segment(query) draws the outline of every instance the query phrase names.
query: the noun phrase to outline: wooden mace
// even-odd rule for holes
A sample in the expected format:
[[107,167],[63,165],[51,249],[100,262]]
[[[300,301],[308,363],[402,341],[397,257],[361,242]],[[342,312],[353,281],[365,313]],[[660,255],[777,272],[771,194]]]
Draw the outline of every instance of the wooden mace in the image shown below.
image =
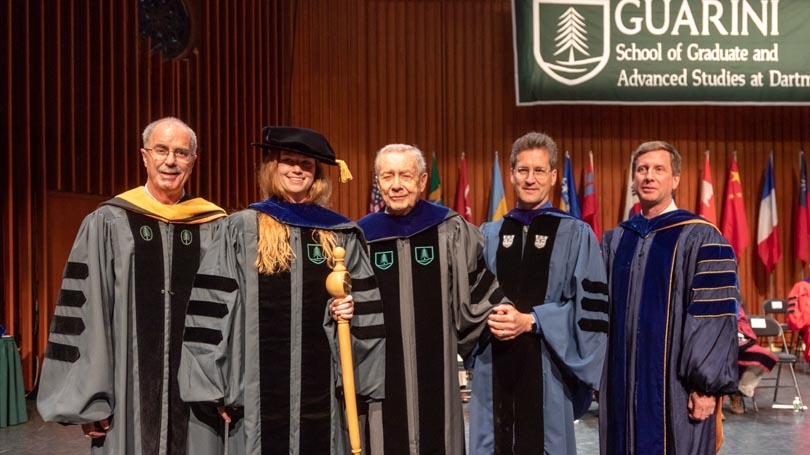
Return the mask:
[[[339,317],[337,323],[339,348],[343,382],[343,388],[351,449],[353,454],[358,454],[362,451],[361,447],[358,416],[356,400],[349,321]],[[327,277],[325,285],[330,295],[336,299],[342,298],[351,293],[351,277],[344,264],[345,249],[341,247],[336,247],[333,252],[335,263],[333,270]]]

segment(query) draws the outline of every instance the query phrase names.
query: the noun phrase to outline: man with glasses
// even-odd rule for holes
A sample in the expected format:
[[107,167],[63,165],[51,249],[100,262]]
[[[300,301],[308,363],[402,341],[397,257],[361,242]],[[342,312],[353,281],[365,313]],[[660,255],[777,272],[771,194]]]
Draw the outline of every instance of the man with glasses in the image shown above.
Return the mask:
[[381,292],[386,334],[385,399],[382,403],[382,432],[372,415],[370,454],[464,454],[464,421],[458,374],[458,355],[468,356],[486,327],[486,318],[493,305],[506,301],[493,275],[483,266],[481,232],[454,211],[421,199],[428,179],[426,162],[420,149],[406,144],[389,144],[378,151],[374,165],[375,173],[386,211],[367,215],[358,222],[368,240],[372,265]]
[[470,454],[576,454],[576,444],[573,421],[587,411],[594,390],[598,385],[604,359],[608,308],[606,274],[597,239],[587,224],[551,206],[550,195],[557,179],[557,146],[550,137],[542,133],[530,132],[514,142],[510,158],[512,183],[517,197],[517,206],[500,220],[483,224],[482,229],[485,239],[484,251],[487,268],[495,273],[506,296],[514,305],[497,305],[487,320],[492,338],[478,349],[473,366],[474,371],[470,412]]
[[147,183],[107,201],[83,220],[66,265],[44,360],[38,394],[38,409],[44,420],[70,424],[81,424],[85,435],[91,439],[92,454],[194,454],[217,453],[219,446],[216,430],[204,422],[217,422],[219,417],[190,408],[181,401],[176,377],[179,364],[186,306],[201,256],[209,244],[218,223],[208,223],[227,215],[221,208],[203,199],[190,196],[183,191],[197,160],[197,141],[195,132],[179,119],[168,117],[153,122],[143,131],[143,147],[140,152],[147,174]]

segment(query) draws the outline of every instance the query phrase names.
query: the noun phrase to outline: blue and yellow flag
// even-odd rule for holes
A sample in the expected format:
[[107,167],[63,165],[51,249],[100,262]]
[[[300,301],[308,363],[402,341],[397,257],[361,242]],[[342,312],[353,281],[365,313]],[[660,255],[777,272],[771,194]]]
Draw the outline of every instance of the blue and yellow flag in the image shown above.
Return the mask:
[[431,171],[428,190],[428,200],[437,204],[444,205],[442,192],[438,168],[435,153],[432,157],[431,167]]
[[495,152],[495,157],[493,169],[492,185],[490,197],[490,202],[488,216],[488,221],[496,221],[503,217],[508,211],[506,203],[502,178],[497,152]]
[[577,218],[581,219],[581,214],[571,162],[569,154],[566,152],[564,164],[565,167],[562,182],[562,193],[561,210],[565,211]]

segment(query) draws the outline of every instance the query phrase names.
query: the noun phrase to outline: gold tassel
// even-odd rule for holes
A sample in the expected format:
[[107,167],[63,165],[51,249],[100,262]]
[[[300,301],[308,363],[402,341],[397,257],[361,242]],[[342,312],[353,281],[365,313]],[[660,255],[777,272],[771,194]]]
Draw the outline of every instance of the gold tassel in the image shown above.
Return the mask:
[[345,161],[338,159],[336,161],[338,164],[340,172],[340,176],[339,179],[340,183],[345,183],[353,179],[353,177]]

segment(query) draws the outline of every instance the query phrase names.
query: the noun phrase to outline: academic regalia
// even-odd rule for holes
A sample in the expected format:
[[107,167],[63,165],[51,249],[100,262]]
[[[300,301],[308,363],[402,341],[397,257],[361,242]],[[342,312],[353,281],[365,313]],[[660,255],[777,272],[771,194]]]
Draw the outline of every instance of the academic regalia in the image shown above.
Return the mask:
[[740,372],[749,367],[754,367],[760,369],[765,373],[770,373],[773,368],[778,362],[778,358],[773,352],[757,343],[757,337],[747,318],[744,308],[738,307],[739,313],[737,321],[738,325],[738,363]]
[[176,374],[179,363],[186,304],[201,256],[209,245],[218,224],[207,222],[226,216],[222,209],[200,198],[185,197],[175,205],[164,205],[152,199],[141,186],[104,203],[83,220],[66,265],[43,364],[38,393],[38,409],[44,420],[70,424],[81,424],[110,419],[111,427],[105,437],[89,440],[96,454],[204,454],[216,446],[216,432],[204,422],[207,416],[193,412],[181,401],[177,387]]
[[[810,278],[806,278],[794,284],[789,293],[786,318],[785,320],[789,327],[794,332],[799,332],[803,341],[806,346],[810,346]],[[805,349],[803,355],[806,362],[810,363],[810,349]]]
[[608,302],[605,267],[596,238],[587,224],[547,205],[537,210],[512,210],[499,221],[483,224],[487,267],[496,274],[503,290],[519,311],[533,314],[539,324],[536,333],[524,333],[514,340],[502,341],[491,339],[475,357],[473,386],[470,413],[470,445],[472,454],[489,455],[495,453],[576,454],[576,443],[573,421],[587,411],[593,392],[598,386],[605,354]]
[[371,454],[383,453],[381,435],[385,454],[439,454],[456,455],[464,453],[464,422],[458,377],[458,355],[467,356],[486,326],[486,318],[493,305],[506,302],[493,275],[486,270],[482,256],[482,236],[476,228],[448,208],[420,200],[406,216],[394,216],[381,212],[368,215],[358,222],[363,229],[369,242],[371,261],[382,292],[387,334],[386,369],[386,398],[383,404],[383,435],[375,433]]
[[688,419],[688,394],[693,391],[718,397],[737,392],[737,307],[739,299],[737,268],[733,249],[714,226],[687,211],[675,210],[650,219],[637,215],[605,234],[602,246],[608,268],[611,304],[608,356],[600,394],[600,444],[602,454],[714,454],[716,435],[715,414],[700,422]]
[[[362,409],[384,397],[384,330],[379,291],[370,266],[362,235],[354,223],[339,214],[314,204],[296,204],[269,199],[229,216],[203,260],[196,278],[188,310],[179,378],[182,397],[188,402],[211,403],[244,409],[244,419],[236,422],[231,441],[239,454],[350,454],[345,418],[336,326],[329,313],[325,280],[331,269],[320,244],[313,236],[316,229],[330,230],[336,234],[338,245],[346,249],[345,265],[351,276],[355,316],[350,320],[358,407]],[[259,212],[269,215],[289,228],[289,243],[294,253],[290,271],[272,275],[260,274],[256,268]]]

